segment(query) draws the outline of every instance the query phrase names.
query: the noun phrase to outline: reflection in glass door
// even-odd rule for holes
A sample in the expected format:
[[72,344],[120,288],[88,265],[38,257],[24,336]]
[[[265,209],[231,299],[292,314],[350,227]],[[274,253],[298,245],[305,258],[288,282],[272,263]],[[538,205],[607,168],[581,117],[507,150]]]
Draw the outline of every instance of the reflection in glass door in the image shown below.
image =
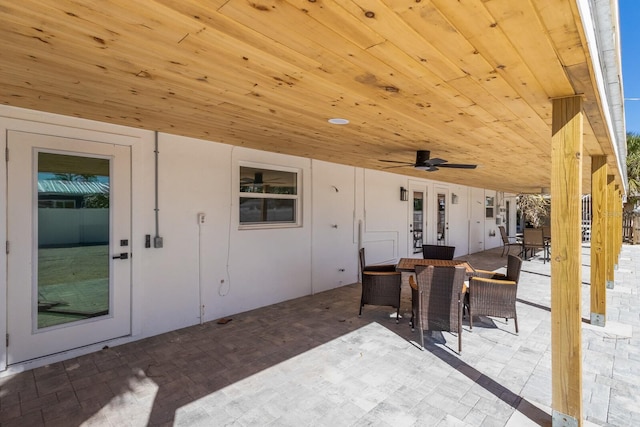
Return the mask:
[[437,231],[436,229],[437,245],[446,245],[448,237],[448,225],[446,215],[446,194],[438,193],[437,196],[437,219],[436,223]]
[[413,191],[412,225],[412,248],[413,254],[422,253],[422,248],[424,241],[424,193],[420,191]]
[[37,329],[45,328],[109,314],[109,221],[110,159],[39,152],[37,156],[38,169],[37,178],[38,199],[37,222]]

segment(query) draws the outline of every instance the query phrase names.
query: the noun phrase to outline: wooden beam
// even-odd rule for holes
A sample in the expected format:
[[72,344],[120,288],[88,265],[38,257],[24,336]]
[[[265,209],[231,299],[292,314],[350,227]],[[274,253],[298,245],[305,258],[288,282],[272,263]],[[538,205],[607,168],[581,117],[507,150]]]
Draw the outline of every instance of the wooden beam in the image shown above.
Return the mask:
[[606,237],[607,241],[606,266],[607,288],[613,289],[614,285],[614,265],[616,261],[615,234],[615,205],[614,201],[615,183],[615,177],[612,175],[607,175],[607,214],[608,218],[607,225],[607,232]]
[[553,99],[552,148],[551,193],[551,221],[553,240],[553,256],[551,260],[551,305],[552,335],[552,402],[554,426],[582,425],[582,375],[581,330],[581,230],[582,136],[583,125],[582,99],[578,96]]
[[591,234],[591,255],[590,318],[591,324],[605,327],[606,317],[606,298],[607,272],[606,265],[607,241],[606,237],[607,233],[607,165],[605,156],[594,156],[591,160],[592,186],[591,195],[592,211]]

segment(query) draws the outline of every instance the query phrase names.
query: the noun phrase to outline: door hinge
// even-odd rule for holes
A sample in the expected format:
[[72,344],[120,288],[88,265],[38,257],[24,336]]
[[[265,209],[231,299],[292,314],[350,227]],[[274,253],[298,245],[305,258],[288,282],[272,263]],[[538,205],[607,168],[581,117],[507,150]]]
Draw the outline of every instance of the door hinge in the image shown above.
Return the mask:
[[5,161],[8,162],[9,160],[9,150],[7,146],[5,149]]
[[10,346],[9,345],[9,335],[7,332],[6,337],[6,347]]
[[9,241],[6,241],[6,254],[9,254]]

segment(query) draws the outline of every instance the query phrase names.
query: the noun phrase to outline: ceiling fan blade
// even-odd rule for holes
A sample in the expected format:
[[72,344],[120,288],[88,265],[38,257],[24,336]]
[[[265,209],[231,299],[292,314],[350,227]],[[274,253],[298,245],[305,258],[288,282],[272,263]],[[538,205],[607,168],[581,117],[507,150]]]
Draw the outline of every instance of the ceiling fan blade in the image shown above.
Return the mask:
[[447,162],[448,161],[443,159],[437,158],[433,158],[435,159],[431,159],[425,162],[426,165],[440,165]]
[[413,164],[402,164],[400,165],[384,167],[382,169],[400,168],[403,167],[413,167]]
[[443,164],[437,165],[440,167],[459,168],[464,169],[474,169],[478,166],[474,164],[455,164],[445,163]]
[[401,164],[407,166],[413,166],[413,163],[403,162],[391,160],[378,159],[380,160],[378,161],[390,163],[394,163]]

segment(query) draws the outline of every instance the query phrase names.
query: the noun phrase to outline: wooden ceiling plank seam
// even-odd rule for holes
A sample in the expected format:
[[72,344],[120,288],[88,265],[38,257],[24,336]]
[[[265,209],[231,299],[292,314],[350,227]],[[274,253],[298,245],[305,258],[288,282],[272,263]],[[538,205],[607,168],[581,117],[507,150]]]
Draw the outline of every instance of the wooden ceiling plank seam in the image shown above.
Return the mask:
[[[120,42],[116,41],[109,43],[110,50],[105,53],[110,54],[119,52],[119,44],[127,44],[129,50],[136,50],[136,46],[142,46],[137,48],[142,59],[148,56],[156,57],[169,63],[173,58],[173,63],[177,64],[181,63],[186,64],[194,62],[193,57],[189,57],[177,43],[169,44],[164,45],[164,50],[173,48],[173,54],[169,58],[156,55],[153,50],[145,49],[144,37],[134,37],[130,36],[124,41]],[[233,55],[234,52],[228,50],[215,52],[216,55],[223,56],[227,65],[231,59],[235,59],[239,65],[244,65],[243,58],[238,55]],[[290,70],[290,65],[279,59],[272,57],[276,62],[280,62],[282,70]],[[61,35],[70,33],[73,27],[70,24],[69,28],[60,28]],[[254,53],[262,55],[262,53],[250,46],[248,46]],[[219,40],[216,40],[216,43],[211,43],[210,46],[220,46]],[[203,66],[209,65],[203,60],[199,62]],[[75,48],[80,48],[85,45],[79,43]],[[225,52],[228,52],[229,56],[224,56]]]
[[362,22],[345,8],[345,3],[337,1],[319,1],[311,2],[308,0],[285,0],[293,7],[317,21],[321,25],[330,29],[359,48],[365,50],[369,47],[385,41],[385,38],[373,28],[367,25],[362,25]]
[[[323,35],[330,34],[329,43],[341,43],[340,39],[351,38],[353,42],[360,32],[368,32],[395,33],[398,28],[398,46],[393,40],[372,45],[365,54],[360,47],[341,48],[338,53],[330,51],[324,39],[320,45],[324,50],[312,53],[308,48],[298,51],[285,44],[275,43],[269,34],[260,35],[260,31],[215,12],[215,18],[233,33],[233,41],[220,29],[220,38],[209,28],[197,34],[198,29],[205,28],[202,17],[187,14],[182,7],[175,25],[170,22],[175,12],[165,4],[171,0],[160,1],[165,7],[161,14],[145,17],[148,10],[137,3],[125,10],[134,12],[127,14],[128,23],[138,23],[125,40],[137,46],[108,60],[112,68],[126,70],[130,73],[92,73],[82,80],[89,87],[102,78],[113,78],[113,83],[103,85],[102,90],[114,88],[115,94],[95,92],[94,101],[102,101],[91,105],[92,98],[79,103],[80,93],[72,86],[68,89],[50,88],[61,96],[42,92],[46,85],[68,84],[63,72],[50,80],[45,77],[34,79],[35,87],[25,88],[24,75],[20,78],[20,72],[30,68],[32,73],[49,71],[37,68],[28,60],[11,62],[12,70],[0,69],[11,81],[0,83],[3,90],[14,83],[23,92],[15,91],[15,95],[23,95],[20,102],[30,102],[37,110],[49,105],[52,112],[68,111],[70,116],[91,115],[105,117],[104,104],[111,107],[106,111],[122,115],[115,122],[123,122],[136,127],[149,128],[147,123],[164,124],[170,114],[176,127],[183,127],[172,133],[205,134],[207,139],[229,141],[259,149],[263,148],[287,154],[292,150],[313,157],[316,149],[326,150],[330,159],[348,153],[358,164],[380,169],[380,165],[370,157],[381,157],[374,153],[394,153],[407,152],[422,144],[432,144],[451,161],[449,153],[459,152],[464,156],[481,156],[483,151],[499,151],[499,142],[508,137],[516,142],[502,151],[518,157],[527,145],[540,138],[540,133],[544,133],[544,114],[531,114],[549,109],[545,103],[527,105],[524,99],[511,99],[498,103],[487,101],[506,94],[510,86],[501,77],[487,83],[481,79],[488,74],[469,73],[469,81],[481,87],[470,92],[467,82],[460,79],[445,82],[426,67],[427,72],[420,74],[421,63],[414,61],[406,62],[412,55],[397,48],[415,37],[424,42],[424,36],[411,21],[396,12],[399,7],[391,0],[383,4],[377,25],[356,27],[354,35],[336,32],[335,25],[321,25],[326,15],[315,13],[316,25],[309,27]],[[225,66],[218,81],[206,86],[217,86],[203,95],[198,85],[192,83],[198,73],[180,73],[178,67],[161,65],[159,74],[150,68],[158,76],[155,80],[136,77],[128,68],[135,68],[136,59],[144,53],[145,25],[162,35],[155,41],[167,44],[159,49],[152,43],[146,44],[147,48],[162,51],[158,58],[149,57],[150,62],[159,61],[169,52],[196,64],[186,69],[207,69],[208,63],[205,59],[194,60],[191,56],[194,52],[217,53],[220,66]],[[542,166],[535,171],[528,164],[530,173],[518,177],[489,172],[498,165],[500,156],[484,160],[484,166],[473,172],[474,180],[487,183],[486,188],[526,185],[525,175],[532,179],[544,179],[545,163],[542,159],[527,163]],[[326,128],[305,124],[301,129],[299,121],[319,116],[318,107],[328,101],[333,109],[339,107],[363,123],[346,129]],[[366,85],[353,84],[353,76],[369,68],[382,77],[379,81],[411,88],[401,95],[379,91]],[[255,67],[243,67],[244,63],[237,60],[236,49],[247,43],[246,37],[267,46],[272,46],[268,55],[259,50]],[[109,42],[108,35],[122,30],[117,23],[106,24],[105,15],[95,13],[94,18],[102,15],[105,23],[88,23],[86,29],[69,34],[70,40],[76,37],[89,38],[87,34],[97,34]],[[599,148],[592,128],[598,128],[602,122],[598,117],[598,105],[592,104],[584,109],[595,113],[589,115],[591,148]],[[247,85],[257,78],[261,85],[259,99],[247,99],[247,91],[234,89],[238,86]],[[406,108],[407,103],[414,104],[433,94],[432,98],[440,101],[437,109]],[[299,79],[294,90],[285,79],[272,81],[264,77],[280,71]],[[291,57],[297,57],[300,71],[296,74],[288,58],[280,61],[276,49],[284,49]],[[172,87],[177,89],[184,88],[173,103],[163,98]],[[62,0],[51,4],[67,10],[78,3]],[[89,46],[83,42],[71,41],[63,44],[62,49],[75,50],[74,43]],[[173,40],[187,28],[189,36],[179,44]],[[87,71],[84,67],[97,65],[76,62],[78,75]],[[454,182],[449,170],[437,175],[448,182]],[[472,57],[463,59],[479,68],[483,63]],[[440,51],[435,43],[443,41],[430,39],[428,48]],[[461,60],[450,55],[453,68],[459,67]],[[299,16],[303,11],[291,7],[290,16]],[[360,4],[380,6],[380,2],[364,0]],[[495,182],[496,176],[510,180],[509,184]],[[517,116],[517,121],[504,120],[510,114]],[[129,94],[141,90],[148,92],[143,96]],[[57,61],[63,70],[64,54]],[[490,115],[495,115],[497,122],[490,125]],[[41,59],[39,68],[51,63]],[[335,96],[321,96],[336,89]],[[508,114],[502,113],[496,104],[508,110]],[[452,117],[457,118],[453,122],[439,123]],[[160,29],[165,25],[173,30],[164,32]],[[393,54],[386,58],[378,56],[385,52]],[[16,103],[11,99],[1,101],[10,105]],[[210,130],[211,122],[221,128]],[[282,8],[278,2],[264,2]],[[407,35],[416,32],[405,40],[399,34]],[[3,38],[10,33],[0,29]],[[311,109],[316,110],[316,115],[306,113]],[[348,141],[347,147],[339,148],[344,141]],[[225,46],[223,50],[216,45],[216,41]],[[51,45],[32,38],[38,44]],[[494,98],[485,98],[483,90]],[[112,19],[123,13],[119,9]],[[213,110],[221,114],[211,117]],[[428,0],[423,0],[423,4],[433,4]],[[40,46],[38,52],[48,52]],[[104,34],[95,30],[103,27]],[[363,46],[366,42],[364,38],[359,41]],[[38,28],[40,21],[30,28]],[[300,35],[301,31],[298,27],[295,35]],[[279,114],[272,113],[275,106]],[[583,78],[586,85],[591,80]],[[239,80],[237,75],[247,76]],[[350,164],[347,158],[340,160]],[[232,121],[232,126],[223,127]],[[421,173],[414,176],[426,177]],[[193,6],[195,1],[187,1]],[[278,140],[286,142],[282,146]],[[417,72],[419,77],[412,79]]]
[[[430,43],[437,43],[444,48],[449,49],[450,45],[457,47],[456,52],[461,52],[469,51],[471,54],[465,55],[475,58],[479,58],[481,63],[485,65],[480,71],[481,75],[486,73],[486,77],[482,78],[478,78],[476,72],[477,66],[467,67],[465,68],[470,76],[475,76],[480,84],[487,82],[492,82],[498,80],[499,84],[503,82],[492,67],[484,60],[460,34],[455,28],[451,26],[448,22],[433,6],[431,2],[425,1],[414,7],[421,9],[421,13],[426,13],[429,17],[431,22],[435,21],[438,28],[443,28],[443,33],[447,35],[446,42],[442,42],[442,38],[435,37],[429,40]],[[550,105],[548,101],[549,106],[544,109],[548,112],[541,116],[540,113],[532,109],[530,118],[534,119],[540,118],[540,126],[535,126],[531,125],[532,129],[538,129],[538,134],[542,128],[546,133],[550,124],[551,116]],[[496,99],[500,102],[509,100],[519,102],[525,102],[520,100],[518,93],[514,90],[511,97],[505,96]],[[489,93],[501,93],[500,90],[488,90]],[[460,38],[464,39],[464,43],[455,41]],[[541,118],[547,116],[548,124]],[[406,15],[413,17],[414,13]],[[460,90],[461,94],[468,92]],[[455,82],[446,82],[453,85]],[[513,108],[506,105],[504,105],[508,108]],[[508,93],[505,88],[504,93]],[[474,63],[479,62],[476,59]],[[525,116],[524,114],[520,113],[520,115]]]
[[440,79],[445,81],[464,76],[465,72],[447,57],[442,55],[428,43],[428,39],[424,38],[403,20],[381,0],[336,0],[350,13],[364,25],[371,28],[383,37],[387,42],[392,43],[407,55],[424,66],[428,65],[429,70]]
[[[145,53],[147,52],[143,52],[141,53]],[[240,73],[240,75],[241,75],[241,74]]]
[[[495,66],[496,73],[503,77],[516,92],[532,106],[547,106],[549,98],[543,88],[522,60],[519,54],[501,30],[499,25],[485,7],[483,0],[466,0],[462,2],[451,2],[447,0],[431,0],[452,23],[469,41],[479,53]],[[543,119],[547,114],[542,114]]]
[[[372,61],[358,62],[357,65],[364,70],[371,69],[381,69],[381,63],[378,59],[375,63],[370,62]],[[355,63],[358,59],[353,52],[355,51],[345,52],[344,57],[349,59],[350,62]],[[390,68],[381,74],[388,78],[392,75],[395,70],[392,68]],[[390,86],[383,81],[379,80],[379,77],[373,76],[377,79],[376,84],[381,87]],[[364,57],[359,60],[365,59],[367,57]]]
[[[536,141],[540,144],[545,144],[550,148],[549,142],[547,137],[549,133],[549,128],[545,122],[535,113],[525,101],[520,98],[504,97],[496,97],[496,93],[502,93],[498,90],[491,90],[495,85],[502,86],[506,84],[500,79],[497,79],[479,83],[474,77],[470,76],[447,83],[462,93],[464,93],[471,97],[477,105],[482,105],[484,109],[494,116],[497,121],[505,121],[512,124],[516,120],[526,127],[521,135],[531,140],[532,145]],[[516,124],[518,130],[522,128]],[[471,94],[477,94],[472,97]]]
[[[234,71],[229,71],[229,79],[225,85],[220,88],[221,91],[224,88],[231,88],[235,87],[231,84],[229,84],[235,76]],[[64,58],[65,64],[68,68],[72,68],[74,60],[73,58],[70,59]],[[275,85],[280,84],[267,79],[264,83],[264,85],[271,84]],[[307,92],[307,98],[310,91],[311,92],[313,88],[308,88],[304,90]],[[322,91],[317,94],[317,97],[321,97],[325,94]],[[327,98],[326,102],[328,103],[334,100]],[[143,79],[136,79],[133,81],[137,80],[136,83],[139,83]],[[156,76],[160,75],[160,71],[156,71]],[[260,73],[255,74],[259,77],[261,77]],[[130,74],[131,78],[133,75],[133,71]],[[222,76],[218,73],[218,77]],[[87,78],[84,75],[83,78]],[[186,84],[185,87],[189,87]]]
[[[569,81],[568,77],[564,76],[564,68],[548,37],[548,33],[542,24],[536,11],[530,1],[493,0],[483,3],[492,15],[505,35],[507,36],[517,52],[521,53],[520,57],[544,89],[549,98],[554,98],[574,94],[573,89]],[[539,64],[546,64],[541,68]],[[526,28],[526,32],[521,30]]]
[[[537,12],[540,21],[548,32],[548,36],[563,66],[567,67],[585,62],[586,60],[583,48],[583,44],[578,23],[575,16],[576,10],[571,6],[574,2],[562,0],[535,0],[532,5]],[[567,26],[572,23],[571,27]]]

